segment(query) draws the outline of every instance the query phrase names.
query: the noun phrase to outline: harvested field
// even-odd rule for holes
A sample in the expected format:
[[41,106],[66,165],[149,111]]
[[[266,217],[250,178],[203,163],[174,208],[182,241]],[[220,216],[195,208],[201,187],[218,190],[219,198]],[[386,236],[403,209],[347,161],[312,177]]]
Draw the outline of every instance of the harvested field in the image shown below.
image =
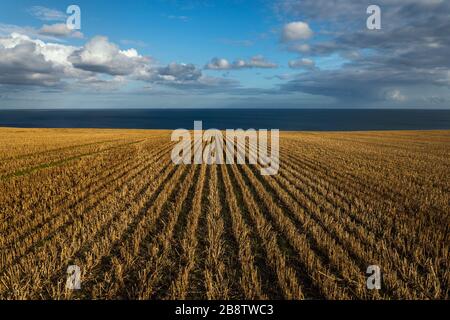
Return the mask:
[[[2,128],[0,132],[0,299],[448,299],[450,284],[450,131],[342,132],[282,132],[280,138],[280,169],[277,175],[262,176],[256,165],[174,165],[169,157],[174,143],[170,141],[170,131],[67,129],[22,129]],[[379,265],[382,273],[382,290],[368,290],[366,286],[366,270],[369,265]],[[82,290],[65,289],[68,265],[78,265],[82,272]]]

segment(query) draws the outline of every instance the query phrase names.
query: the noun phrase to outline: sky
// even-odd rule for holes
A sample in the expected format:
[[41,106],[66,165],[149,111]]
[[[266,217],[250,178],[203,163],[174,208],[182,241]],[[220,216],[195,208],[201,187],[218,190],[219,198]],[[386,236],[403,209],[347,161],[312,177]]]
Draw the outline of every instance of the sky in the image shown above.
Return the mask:
[[[0,109],[79,108],[378,108],[413,108],[450,109],[450,1],[442,0],[271,0],[230,0],[226,1],[180,0],[153,0],[111,1],[101,0],[43,1],[0,1]],[[373,3],[380,8],[380,29],[369,29],[366,21],[373,15],[366,10]],[[72,14],[66,10],[71,4],[80,7],[80,30],[68,27],[67,20]]]

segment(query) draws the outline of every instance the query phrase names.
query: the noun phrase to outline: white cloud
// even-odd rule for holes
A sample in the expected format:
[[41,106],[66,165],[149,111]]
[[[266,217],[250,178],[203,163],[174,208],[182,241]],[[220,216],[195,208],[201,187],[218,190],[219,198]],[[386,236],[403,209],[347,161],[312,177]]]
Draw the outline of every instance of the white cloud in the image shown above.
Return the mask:
[[[150,68],[149,59],[139,55],[135,49],[131,49],[123,51],[103,37],[95,37],[82,48],[61,44],[51,43],[36,39],[32,39],[25,35],[14,33],[8,37],[0,38],[0,54],[2,58],[0,64],[0,83],[14,84],[18,85],[23,84],[27,85],[48,86],[62,85],[65,80],[74,80],[82,84],[105,84],[106,80],[99,81],[96,77],[100,74],[115,76],[125,75],[132,77],[142,76]],[[125,82],[116,80],[115,83],[121,83]]]
[[398,102],[402,102],[406,100],[408,98],[399,91],[401,90],[396,89],[388,92],[387,92],[386,96],[388,100],[396,101]]
[[222,58],[213,58],[205,67],[205,69],[214,70],[224,70],[239,69],[262,68],[276,68],[277,66],[276,64],[268,61],[261,55],[257,55],[247,60],[238,59],[231,63],[226,59]]
[[64,12],[57,10],[48,8],[41,6],[34,6],[29,9],[28,8],[28,12],[36,18],[45,21],[65,21],[67,17],[67,16]]
[[315,63],[313,60],[306,58],[301,58],[303,59],[293,60],[289,61],[289,67],[295,69],[305,68],[306,69],[314,69],[315,67]]
[[135,49],[129,49],[124,51],[120,50],[118,46],[108,41],[108,38],[101,36],[97,36],[92,39],[82,48],[73,52],[69,58],[69,61],[77,68],[88,71],[116,76],[117,75],[137,75],[144,76],[149,72],[150,66],[150,58],[139,55]]
[[44,24],[39,30],[39,34],[48,35],[56,37],[66,37],[79,38],[83,38],[83,34],[81,32],[74,30],[72,30],[68,28],[66,23],[57,23],[59,24],[48,25]]
[[[171,63],[165,66],[156,66],[151,58],[140,55],[136,49],[121,50],[116,44],[110,42],[106,37],[100,36],[95,37],[81,47],[47,42],[21,34],[14,33],[6,37],[0,37],[0,86],[5,85],[21,86],[25,85],[47,87],[56,87],[77,90],[92,90],[96,91],[117,90],[124,87],[128,81],[139,81],[172,87],[177,89],[208,90],[220,90],[232,86],[236,86],[236,82],[225,79],[204,76],[201,70],[192,64],[180,63]],[[253,63],[261,63],[257,58]]]
[[9,37],[5,38],[0,38],[0,55],[2,58],[0,62],[0,83],[6,84],[29,85],[54,86],[59,84],[62,77],[69,76],[76,76],[77,72],[73,70],[72,65],[68,63],[67,58],[75,49],[74,47],[58,44],[46,43],[40,40],[33,40],[27,36],[14,33]]
[[229,61],[227,59],[221,58],[213,58],[205,67],[206,69],[215,70],[224,70],[231,69],[231,65]]
[[14,33],[26,34],[35,33],[36,31],[34,28],[30,27],[22,27],[14,25],[0,23],[0,36],[2,36],[6,37]]
[[107,92],[120,90],[127,82],[126,78],[122,76],[115,76],[111,78],[107,79],[95,75],[93,76],[87,77],[80,80],[73,85],[77,89],[86,91]]
[[254,68],[276,68],[277,66],[276,64],[268,61],[262,56],[260,55],[259,55],[252,57],[248,62],[244,61],[244,63],[245,67]]
[[198,80],[202,75],[201,71],[192,64],[176,63],[171,63],[165,67],[161,67],[157,69],[157,73],[154,75],[153,79],[158,80],[165,82],[176,82],[180,83]]
[[62,38],[83,38],[83,34],[81,32],[74,30],[69,30],[66,25],[62,23],[58,24],[48,25],[45,24],[39,29],[33,27],[25,26],[20,26],[0,23],[0,36],[8,37],[10,35],[14,33],[28,36],[32,38],[36,38],[44,40],[62,42]]
[[293,22],[289,23],[284,26],[283,31],[282,37],[284,41],[288,41],[303,40],[309,39],[313,34],[313,32],[307,23],[299,21],[297,22]]
[[307,44],[295,44],[288,47],[289,51],[297,52],[302,53],[306,53],[310,51],[311,49],[311,47]]

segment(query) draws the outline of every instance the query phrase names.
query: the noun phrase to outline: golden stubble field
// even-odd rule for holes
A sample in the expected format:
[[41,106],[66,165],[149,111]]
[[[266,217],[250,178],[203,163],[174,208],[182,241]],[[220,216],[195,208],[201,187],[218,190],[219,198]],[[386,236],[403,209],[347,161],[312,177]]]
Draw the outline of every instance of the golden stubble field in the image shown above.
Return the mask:
[[[172,165],[170,131],[47,129],[3,129],[0,134],[0,299],[267,299],[448,299],[450,283],[449,229],[450,219],[450,131],[355,132],[351,133],[282,132],[280,143],[280,170],[276,176],[261,176],[256,165]],[[366,286],[366,270],[369,265],[379,265],[382,272],[382,290],[368,290]],[[78,265],[82,272],[82,290],[65,289],[68,265]]]

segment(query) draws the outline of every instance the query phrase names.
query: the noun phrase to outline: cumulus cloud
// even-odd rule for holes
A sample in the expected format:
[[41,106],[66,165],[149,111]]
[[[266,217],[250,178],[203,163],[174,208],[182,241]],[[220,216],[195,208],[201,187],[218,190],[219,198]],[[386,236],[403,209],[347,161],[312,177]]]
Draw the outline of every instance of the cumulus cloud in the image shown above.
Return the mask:
[[0,61],[0,83],[6,84],[27,85],[53,86],[60,84],[61,79],[67,76],[72,77],[78,76],[78,74],[67,60],[68,56],[76,49],[74,47],[60,44],[46,43],[40,40],[34,40],[24,35],[13,33],[10,37],[0,38],[0,55],[2,58]]
[[118,90],[126,85],[127,81],[140,81],[144,83],[166,86],[171,88],[213,92],[224,90],[237,86],[236,81],[221,78],[209,77],[202,74],[202,70],[192,64],[178,63],[173,62],[165,66],[156,65],[152,59],[141,55],[134,49],[121,50],[117,45],[109,41],[106,37],[98,36],[93,38],[83,46],[79,47],[33,39],[25,35],[14,33],[9,36],[0,38],[0,86],[33,86],[60,89],[106,91]]
[[165,67],[159,68],[158,67],[155,79],[170,82],[176,82],[181,83],[198,80],[202,75],[201,71],[194,66],[196,65],[190,64],[185,64],[171,63]]
[[266,60],[263,56],[258,55],[246,60],[238,59],[231,63],[227,59],[221,58],[213,58],[205,67],[205,69],[214,70],[232,70],[258,68],[277,68],[277,64],[271,62]]
[[166,66],[154,68],[148,76],[139,78],[142,80],[152,84],[161,85],[172,88],[182,90],[188,90],[188,92],[193,92],[205,94],[206,93],[226,92],[239,86],[239,81],[229,79],[207,76],[203,74],[201,69],[192,64],[178,63],[171,63]]
[[282,37],[283,41],[287,41],[306,40],[312,37],[313,33],[313,32],[307,23],[300,21],[296,22],[292,22],[285,25],[283,29]]
[[83,47],[73,52],[68,59],[73,65],[76,68],[92,72],[107,74],[114,76],[121,75],[133,75],[144,76],[149,72],[150,62],[150,58],[139,55],[135,49],[132,49],[125,51],[120,50],[118,46],[108,41],[108,38],[101,36],[97,36],[92,39]]
[[51,62],[45,60],[45,56],[36,52],[36,44],[29,42],[19,44],[11,48],[7,48],[0,46],[0,55],[2,58],[0,61],[0,83],[5,84],[9,84],[32,85],[37,84],[45,86],[49,86],[57,84],[59,82],[59,78],[55,69]]
[[205,67],[206,69],[213,70],[225,70],[232,69],[232,65],[227,59],[221,58],[213,58]]

